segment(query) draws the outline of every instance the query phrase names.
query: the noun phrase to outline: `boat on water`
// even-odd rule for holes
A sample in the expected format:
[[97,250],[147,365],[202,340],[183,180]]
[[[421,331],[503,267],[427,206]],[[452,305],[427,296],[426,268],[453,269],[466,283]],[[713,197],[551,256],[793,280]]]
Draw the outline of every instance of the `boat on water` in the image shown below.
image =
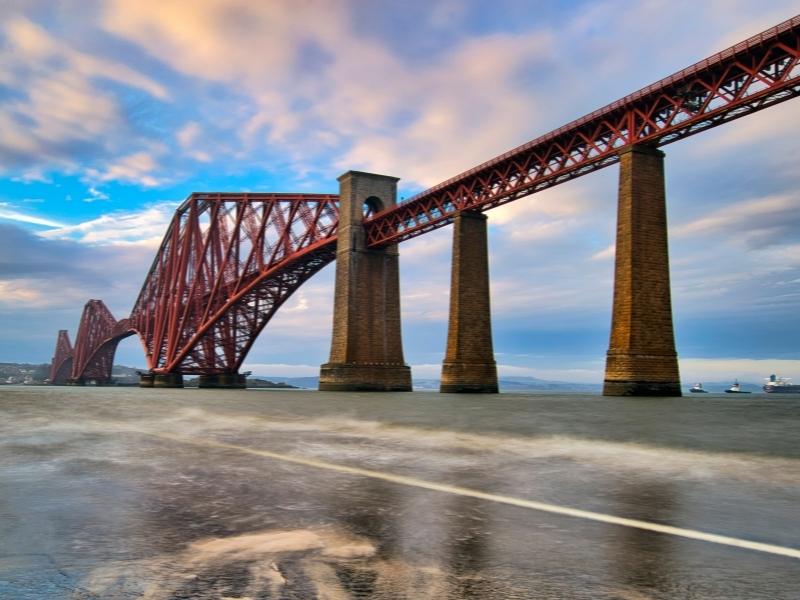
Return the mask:
[[690,389],[691,394],[692,393],[708,393],[707,390],[703,389],[703,384],[699,382],[693,385]]
[[769,393],[791,393],[800,394],[800,385],[790,383],[791,379],[783,377],[777,377],[774,373],[767,379],[767,383],[763,387],[764,392]]
[[735,380],[731,387],[725,390],[725,393],[749,394],[752,392],[746,391],[742,390],[738,380]]

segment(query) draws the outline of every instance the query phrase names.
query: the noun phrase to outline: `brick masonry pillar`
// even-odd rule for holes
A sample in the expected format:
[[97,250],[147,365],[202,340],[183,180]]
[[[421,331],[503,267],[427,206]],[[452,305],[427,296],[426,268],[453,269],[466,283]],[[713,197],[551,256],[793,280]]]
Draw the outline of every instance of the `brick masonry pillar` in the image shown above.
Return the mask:
[[475,212],[459,212],[454,220],[449,322],[446,354],[442,368],[440,392],[498,393],[497,373],[492,344],[490,305],[487,230],[487,219],[485,215]]
[[329,362],[321,366],[319,389],[325,391],[367,390],[374,391],[411,391],[411,371],[404,361],[402,349],[399,280],[399,256],[396,244],[377,249],[367,249],[363,223],[364,205],[369,204],[373,210],[379,211],[396,205],[397,178],[354,171],[349,171],[340,177],[340,197],[332,342]]
[[614,293],[611,332],[605,372],[603,395],[660,396],[681,396],[677,355],[675,349],[671,305],[663,161],[664,153],[656,149],[643,146],[635,146],[621,153],[618,208]]

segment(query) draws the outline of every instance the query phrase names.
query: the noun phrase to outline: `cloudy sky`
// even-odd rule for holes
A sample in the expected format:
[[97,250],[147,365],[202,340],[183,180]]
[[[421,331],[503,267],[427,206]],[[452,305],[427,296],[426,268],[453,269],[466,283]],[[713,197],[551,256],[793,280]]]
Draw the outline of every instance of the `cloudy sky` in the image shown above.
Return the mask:
[[[257,2],[246,0],[6,0],[0,4],[0,361],[49,362],[60,327],[75,335],[83,304],[90,298],[103,298],[118,318],[128,315],[174,208],[193,191],[338,192],[336,177],[349,168],[397,176],[405,198],[795,15],[794,0],[642,1],[480,1],[308,0]],[[800,102],[795,100],[665,148],[674,318],[683,380],[758,380],[772,372],[800,378]],[[500,374],[600,383],[610,324],[617,167],[612,167],[489,212],[494,340]],[[401,278],[405,356],[417,377],[437,377],[445,346],[451,229],[444,228],[401,245]],[[332,265],[298,291],[261,335],[245,366],[261,374],[314,375],[330,350]],[[116,362],[144,366],[139,343],[133,337],[121,343]]]

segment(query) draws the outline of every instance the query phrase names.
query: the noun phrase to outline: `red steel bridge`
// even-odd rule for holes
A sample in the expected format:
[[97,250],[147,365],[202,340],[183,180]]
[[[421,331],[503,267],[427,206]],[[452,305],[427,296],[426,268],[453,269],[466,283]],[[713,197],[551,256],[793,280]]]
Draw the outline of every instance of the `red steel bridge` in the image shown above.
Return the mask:
[[[85,305],[74,348],[65,330],[60,331],[49,377],[53,383],[108,382],[115,350],[119,340],[138,333],[152,374],[236,374],[256,338],[278,309],[298,287],[335,258],[338,220],[338,196],[325,194],[193,193],[176,211],[129,317],[117,321],[101,300],[91,300]],[[390,209],[368,216],[364,224],[369,247],[388,246],[449,224],[461,210],[485,211],[619,162],[619,152],[634,145],[662,146],[748,115],[800,95],[800,16],[795,17],[450,179]]]

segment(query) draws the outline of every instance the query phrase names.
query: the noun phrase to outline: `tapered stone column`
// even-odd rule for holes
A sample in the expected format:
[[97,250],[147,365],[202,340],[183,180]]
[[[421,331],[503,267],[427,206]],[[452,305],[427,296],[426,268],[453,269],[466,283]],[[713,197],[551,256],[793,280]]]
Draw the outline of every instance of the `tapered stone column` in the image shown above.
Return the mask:
[[329,363],[321,365],[319,389],[329,391],[363,390],[380,391],[411,391],[411,373],[403,358],[400,321],[399,256],[396,244],[377,249],[367,249],[363,218],[365,205],[375,212],[395,205],[397,178],[354,171],[349,171],[340,177],[340,198],[332,343]]
[[610,342],[607,358],[603,395],[659,396],[681,396],[677,355],[675,349],[671,305],[663,162],[664,152],[643,146],[635,146],[621,153],[613,309]]
[[475,212],[461,212],[456,215],[454,223],[449,317],[447,347],[441,375],[440,392],[498,393],[497,373],[492,344],[490,305],[487,230],[487,219],[485,215]]

